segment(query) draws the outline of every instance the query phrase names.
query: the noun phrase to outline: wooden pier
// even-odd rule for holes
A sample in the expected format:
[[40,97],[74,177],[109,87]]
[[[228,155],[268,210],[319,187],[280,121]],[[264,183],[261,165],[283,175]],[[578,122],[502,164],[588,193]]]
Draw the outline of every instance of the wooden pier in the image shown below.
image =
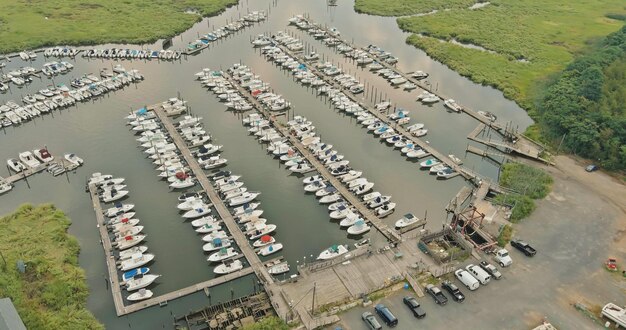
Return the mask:
[[104,213],[101,206],[98,195],[97,188],[93,183],[88,186],[92,201],[103,248],[105,253],[109,280],[110,285],[117,316],[121,316],[141,310],[152,306],[165,304],[169,301],[200,291],[210,288],[253,273],[252,268],[248,267],[238,271],[205,281],[149,299],[128,305],[124,305],[124,300],[122,294],[122,286],[119,280],[116,260],[113,254],[114,250],[104,218]]
[[281,290],[276,283],[249,243],[247,238],[238,226],[234,218],[230,213],[228,209],[211,184],[205,172],[200,166],[183,139],[176,129],[171,120],[164,112],[163,108],[159,104],[147,108],[153,110],[175,143],[189,167],[200,184],[226,226],[254,272],[264,286],[266,291],[270,297],[273,306],[279,316],[284,319],[289,319],[289,308],[287,303],[282,297]]
[[362,214],[366,221],[370,223],[385,236],[388,240],[395,241],[400,241],[401,238],[396,231],[384,224],[382,220],[375,215],[373,210],[369,209],[360,199],[347,189],[347,187],[338,180],[315,156],[307,147],[302,144],[300,140],[291,134],[288,129],[282,125],[277,124],[274,115],[270,114],[259,102],[259,101],[250,94],[250,92],[241,87],[229,74],[224,73],[224,77],[229,80],[248,101],[268,120],[272,123],[273,127],[277,130],[284,136],[288,138],[291,143],[313,167],[313,168],[331,184],[332,184],[343,197],[347,201],[356,208],[358,212]]
[[[64,157],[56,157],[55,155],[55,160],[47,163],[41,163],[35,167],[31,167],[23,163],[26,169],[20,172],[17,172],[5,178],[5,181],[12,184],[20,180],[25,179],[33,175],[41,172],[47,169],[54,164],[60,165],[67,171],[74,170],[77,166],[68,162]],[[11,170],[8,171],[11,173]]]
[[[419,146],[428,154],[433,156],[454,170],[457,174],[454,175],[462,175],[467,179],[474,179],[477,177],[472,175],[467,171],[463,171],[461,166],[456,163],[451,159],[437,150],[429,144],[419,138],[415,137],[403,127],[389,119],[386,115],[375,109],[373,104],[364,98],[359,98],[348,90],[349,89],[343,87],[331,78],[318,71],[316,68],[308,66],[308,70],[324,81],[328,84],[342,91],[348,98],[357,103],[387,125],[395,130],[399,134],[403,136],[408,140]],[[275,42],[285,53],[303,63],[306,63],[303,55],[294,53],[281,44]]]
[[[492,129],[500,134],[506,139],[512,142],[507,143],[497,144],[492,143],[488,144],[481,141],[476,141],[495,147],[502,147],[509,152],[514,152],[527,157],[554,165],[550,161],[541,157],[541,154],[545,151],[545,147],[539,143],[527,137],[523,134],[518,132],[511,127],[505,126],[496,122],[474,110],[467,107],[461,106],[461,111],[472,117],[484,125]],[[437,90],[433,90],[430,84],[427,85],[420,80],[414,78],[409,74],[401,71],[394,65],[388,63],[383,60],[379,60],[374,56],[370,54],[370,56],[386,68],[391,70],[400,75],[408,81],[414,84],[424,91],[428,91],[444,101],[450,98]],[[337,38],[354,49],[366,49],[357,46],[348,40]],[[312,24],[330,34],[330,30],[325,26],[308,21]]]

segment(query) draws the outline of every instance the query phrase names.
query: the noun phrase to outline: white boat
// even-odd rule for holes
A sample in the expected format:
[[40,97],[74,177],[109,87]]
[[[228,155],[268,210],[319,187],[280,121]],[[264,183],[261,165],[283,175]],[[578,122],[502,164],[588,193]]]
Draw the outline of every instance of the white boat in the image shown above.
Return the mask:
[[229,201],[229,206],[233,207],[248,203],[255,199],[256,198],[262,193],[258,192],[246,192],[239,196],[235,197],[230,200]]
[[340,227],[349,227],[353,225],[359,220],[361,219],[358,215],[351,212],[343,219],[342,219],[340,223],[339,222]]
[[219,239],[225,239],[229,236],[223,231],[215,231],[217,232],[213,232],[202,237],[202,240],[206,242],[211,242],[215,240],[216,238]]
[[444,105],[451,110],[455,112],[460,112],[464,109],[458,104],[457,104],[455,100],[451,99],[448,99],[444,101]]
[[131,257],[121,262],[118,267],[122,272],[125,272],[132,269],[140,267],[148,263],[154,259],[156,255],[148,253],[146,254],[141,254],[137,253]]
[[127,297],[127,300],[132,301],[139,301],[151,298],[153,296],[153,292],[151,290],[147,290],[143,288],[138,290],[139,291],[132,294]]
[[156,279],[160,277],[161,275],[148,274],[146,275],[139,275],[130,280],[126,282],[126,287],[127,291],[132,291],[141,289],[146,287],[153,283]]
[[390,201],[391,200],[391,196],[380,196],[373,199],[368,202],[368,207],[372,209],[374,209]]
[[7,165],[15,172],[20,172],[26,169],[25,165],[20,162],[19,160],[11,158],[7,160]]
[[267,235],[265,235],[253,242],[253,244],[252,244],[254,248],[258,248],[271,244],[275,243],[275,239],[273,236]]
[[305,162],[306,163],[297,164],[288,168],[291,172],[296,173],[305,173],[311,170],[312,170],[312,168],[309,164]]
[[310,177],[308,177],[303,179],[303,183],[306,185],[311,184],[315,182],[320,182],[324,180],[324,178],[320,175],[314,175]]
[[214,268],[214,273],[221,275],[230,273],[243,269],[243,264],[241,260],[224,260],[222,264],[219,265]]
[[258,255],[263,256],[267,256],[282,250],[284,244],[280,243],[274,243],[263,247],[257,252]]
[[407,213],[400,219],[395,222],[395,227],[399,228],[403,228],[411,225],[419,221],[419,218],[415,217],[412,213]]
[[0,183],[0,195],[1,195],[11,190],[12,190],[13,186],[12,184],[4,180],[1,180]]
[[266,224],[262,223],[264,224],[259,224],[253,229],[247,233],[248,235],[248,239],[253,240],[255,240],[265,235],[267,235],[275,231],[277,227],[276,225],[272,224]]
[[37,168],[41,163],[40,161],[36,159],[32,152],[28,151],[24,151],[26,152],[19,153],[19,158],[22,163],[31,168]]
[[118,230],[113,231],[116,238],[116,240],[122,237],[124,237],[130,235],[136,235],[140,233],[141,233],[144,228],[144,226],[123,226],[117,229]]
[[328,204],[333,203],[338,201],[342,198],[340,194],[336,193],[322,197],[319,201],[320,204]]
[[188,211],[183,214],[182,217],[186,219],[192,219],[204,216],[211,213],[211,206],[207,204],[203,204],[199,205],[195,208]]
[[358,220],[351,226],[347,229],[348,234],[353,235],[360,235],[364,233],[369,231],[371,228],[362,220]]
[[136,213],[137,212],[128,212],[118,215],[117,215],[107,221],[107,225],[115,225],[121,223],[128,222],[129,219],[133,218]]
[[230,176],[224,177],[216,180],[214,181],[214,185],[219,187],[225,185],[229,184],[236,181],[242,177],[238,175],[232,175]]
[[449,154],[448,157],[455,163],[459,165],[460,165],[464,162],[461,159],[456,156],[452,154]]
[[278,275],[289,272],[290,270],[289,264],[286,262],[279,262],[281,263],[274,264],[268,267],[268,273],[272,274],[273,275]]
[[224,194],[232,190],[234,190],[243,186],[245,184],[242,182],[232,182],[225,184],[218,187],[219,192]]
[[327,260],[335,258],[348,252],[348,250],[347,246],[343,245],[333,245],[319,254],[320,255],[316,258],[319,260]]
[[428,168],[432,167],[441,163],[440,161],[434,158],[430,158],[420,163],[420,166],[424,168]]
[[220,261],[237,256],[239,253],[232,248],[221,248],[219,251],[212,254],[207,258],[207,261],[212,262],[216,262]]
[[373,189],[374,183],[370,182],[368,182],[362,185],[359,185],[351,189],[351,191],[355,193],[357,196],[362,195]]
[[264,211],[262,210],[250,210],[238,216],[238,218],[237,222],[241,224],[253,221],[258,218],[262,215]]
[[100,199],[105,203],[116,201],[128,195],[129,191],[125,190],[117,191],[119,190],[111,189],[113,190],[108,190],[104,192],[100,195]]
[[[88,184],[94,184],[99,185],[112,179],[113,179],[112,175],[99,173],[100,172],[94,172],[88,181]],[[30,153],[28,154],[33,155],[29,152],[25,152],[26,153]],[[21,155],[20,153],[20,157],[21,159]]]
[[[117,224],[110,227],[109,226],[110,231],[114,232],[117,236],[118,237],[119,237],[119,233],[124,233],[134,228],[139,224],[140,220],[138,219],[131,219],[127,221],[129,222],[119,223]],[[139,232],[144,228],[141,226],[137,226],[140,227],[137,232]]]
[[234,216],[241,216],[251,212],[257,209],[260,204],[261,203],[244,203],[244,204],[235,208],[234,208],[232,212]]
[[451,168],[447,166],[444,166],[444,168],[436,172],[438,178],[447,179],[452,177],[456,175],[456,172]]
[[205,224],[201,226],[196,228],[195,231],[198,233],[204,234],[216,232],[222,230],[222,227],[218,224],[212,223],[214,224]]
[[178,180],[169,184],[170,187],[174,189],[182,189],[190,187],[195,185],[195,183],[196,183],[194,179],[190,177],[187,178],[183,180]]
[[206,205],[202,197],[192,197],[187,200],[177,205],[177,209],[184,211],[187,211]]
[[347,205],[343,204],[333,211],[329,215],[331,219],[338,220],[342,219],[346,217],[353,212],[351,207],[350,209]]
[[124,250],[132,247],[139,244],[141,242],[145,239],[146,235],[137,235],[133,236],[130,236],[124,237],[124,239],[120,241],[117,241],[113,243],[119,250]]
[[194,227],[200,227],[208,224],[209,225],[216,224],[219,222],[212,216],[208,216],[204,217],[197,219],[191,221],[191,225]]
[[366,202],[367,202],[378,197],[380,197],[383,195],[379,192],[371,192],[373,193],[369,193],[363,196],[363,201]]
[[391,203],[385,204],[375,209],[376,214],[380,217],[385,217],[393,212],[395,208],[396,204],[392,202]]
[[104,213],[107,217],[112,218],[127,212],[133,209],[134,208],[134,204],[128,204],[116,203],[113,207],[108,209],[104,211]]
[[447,168],[447,165],[446,165],[442,163],[433,166],[429,168],[429,173],[434,174]]
[[77,166],[79,166],[83,164],[84,160],[76,155],[77,154],[71,153],[67,153],[69,154],[65,154],[64,157],[67,161]]
[[230,247],[232,243],[230,240],[226,239],[218,238],[214,238],[213,240],[203,245],[203,251],[207,252],[211,252],[216,251],[222,248],[226,248]]
[[134,255],[139,253],[141,254],[145,253],[148,249],[148,248],[149,247],[141,245],[143,246],[136,246],[120,252],[118,258],[119,260],[123,260],[131,258]]

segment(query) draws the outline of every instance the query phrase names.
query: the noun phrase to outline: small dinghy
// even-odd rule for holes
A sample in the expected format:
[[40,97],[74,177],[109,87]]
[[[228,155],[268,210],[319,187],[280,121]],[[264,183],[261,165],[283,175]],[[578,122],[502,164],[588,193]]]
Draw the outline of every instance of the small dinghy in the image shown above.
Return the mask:
[[142,267],[138,268],[132,269],[122,274],[122,280],[125,281],[132,279],[134,276],[139,275],[147,274],[150,270],[148,267]]
[[212,262],[216,262],[220,261],[237,256],[239,253],[232,248],[228,248],[224,247],[219,250],[219,251],[212,254],[207,258],[207,261]]
[[261,248],[257,253],[258,255],[263,256],[267,256],[282,250],[284,244],[280,243],[273,243]]
[[149,274],[147,275],[138,275],[126,282],[126,287],[127,291],[133,291],[141,289],[146,287],[153,283],[156,279],[157,279],[162,275],[155,275]]
[[214,273],[221,275],[222,275],[234,272],[243,269],[243,264],[241,260],[224,260],[222,263],[214,268]]
[[360,235],[364,233],[369,231],[371,227],[366,224],[363,220],[358,220],[351,226],[347,229],[348,234],[353,235]]
[[151,290],[147,290],[143,288],[137,292],[132,294],[127,297],[127,300],[132,301],[139,301],[151,298],[153,296],[153,292]]
[[343,245],[333,245],[319,254],[320,255],[316,258],[319,260],[329,260],[335,258],[348,252],[348,250],[347,246]]

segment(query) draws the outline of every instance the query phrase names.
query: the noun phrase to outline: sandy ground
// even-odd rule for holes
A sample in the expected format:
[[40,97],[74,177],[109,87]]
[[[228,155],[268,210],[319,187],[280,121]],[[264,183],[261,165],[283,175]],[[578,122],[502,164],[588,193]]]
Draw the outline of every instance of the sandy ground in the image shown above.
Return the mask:
[[[600,327],[573,307],[574,303],[581,302],[596,310],[609,301],[626,306],[626,281],[620,274],[610,273],[603,268],[604,261],[609,257],[616,257],[622,268],[626,268],[626,187],[616,179],[601,172],[587,173],[584,169],[584,165],[569,157],[558,156],[555,167],[545,168],[555,177],[552,191],[544,200],[538,201],[536,211],[527,219],[515,226],[515,237],[527,240],[539,251],[534,258],[528,258],[509,247],[514,262],[513,266],[503,270],[504,278],[484,286],[473,292],[462,289],[468,299],[462,304],[451,301],[445,306],[436,306],[429,296],[419,299],[428,314],[424,320],[416,320],[402,303],[402,297],[409,293],[404,291],[381,301],[387,304],[400,320],[397,329],[427,328],[431,329],[456,328],[462,323],[466,329],[529,329],[539,324],[544,317],[560,329],[592,329]],[[365,311],[373,311],[373,307],[353,309],[341,315],[342,321],[340,325],[345,329],[366,329],[359,316]],[[466,263],[476,263],[475,259]]]

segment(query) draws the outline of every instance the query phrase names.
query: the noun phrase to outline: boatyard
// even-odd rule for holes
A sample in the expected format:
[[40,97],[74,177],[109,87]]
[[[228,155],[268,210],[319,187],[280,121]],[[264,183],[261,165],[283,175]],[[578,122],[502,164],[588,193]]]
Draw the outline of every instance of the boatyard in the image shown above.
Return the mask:
[[[6,170],[0,178],[0,212],[7,213],[21,203],[53,203],[73,220],[69,231],[80,244],[79,264],[84,270],[90,293],[86,306],[106,328],[240,329],[271,315],[298,329],[363,328],[362,312],[371,312],[381,321],[373,306],[382,301],[401,316],[400,329],[436,326],[449,312],[457,322],[474,316],[484,300],[499,299],[498,304],[505,303],[504,291],[524,297],[523,305],[533,300],[524,282],[529,275],[559,262],[548,250],[565,248],[534,239],[550,234],[556,225],[546,221],[544,233],[536,223],[517,224],[514,239],[524,239],[540,250],[534,258],[508,244],[505,256],[497,244],[516,205],[498,200],[499,195],[522,193],[498,185],[503,166],[513,160],[529,162],[559,176],[555,159],[544,146],[521,133],[533,122],[523,110],[493,89],[473,83],[396,38],[378,32],[398,29],[394,18],[355,14],[350,4],[300,1],[285,4],[272,0],[259,3],[239,3],[216,17],[206,17],[179,35],[144,45],[108,44],[79,47],[62,45],[0,56],[0,134]],[[451,300],[459,298],[440,285],[443,280],[459,285],[466,304],[440,303],[431,286],[442,289]],[[527,326],[537,316],[504,312],[493,328]],[[536,304],[566,326],[585,322],[561,311],[546,299]],[[413,314],[404,315],[403,297],[415,297],[429,316],[424,320],[413,320]],[[558,180],[555,193],[537,203],[569,203],[571,198]],[[555,272],[546,275],[547,281],[560,290]],[[468,285],[466,274],[477,283]]]

